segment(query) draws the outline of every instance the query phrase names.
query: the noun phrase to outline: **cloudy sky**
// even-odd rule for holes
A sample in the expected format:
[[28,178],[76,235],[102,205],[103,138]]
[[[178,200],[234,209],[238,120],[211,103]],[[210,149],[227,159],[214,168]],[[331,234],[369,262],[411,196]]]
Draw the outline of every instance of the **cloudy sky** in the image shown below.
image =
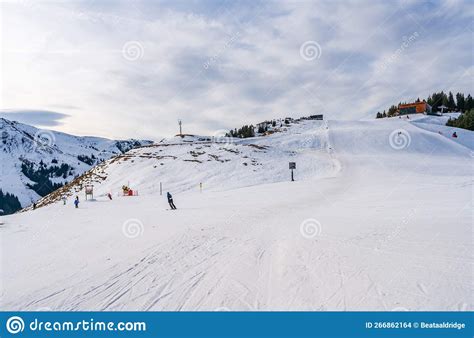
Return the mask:
[[182,119],[185,133],[212,134],[220,130],[282,116],[296,117],[323,112],[328,119],[358,119],[370,117],[394,103],[425,97],[434,91],[473,92],[473,5],[471,1],[242,1],[134,1],[90,0],[79,1],[1,0],[2,79],[0,110],[5,117],[74,134],[124,138],[130,137],[156,139],[176,133],[178,119]]

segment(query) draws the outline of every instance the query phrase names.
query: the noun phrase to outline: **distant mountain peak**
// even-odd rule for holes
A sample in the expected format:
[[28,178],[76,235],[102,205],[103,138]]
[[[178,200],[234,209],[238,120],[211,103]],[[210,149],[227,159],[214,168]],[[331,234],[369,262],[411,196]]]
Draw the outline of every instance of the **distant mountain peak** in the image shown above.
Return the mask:
[[41,197],[49,193],[105,160],[124,153],[134,148],[154,143],[148,140],[127,139],[123,140],[114,140],[98,137],[81,137],[50,130],[42,129],[0,117],[0,150],[1,172],[0,189],[5,193],[9,193],[18,197],[23,208],[36,201]]

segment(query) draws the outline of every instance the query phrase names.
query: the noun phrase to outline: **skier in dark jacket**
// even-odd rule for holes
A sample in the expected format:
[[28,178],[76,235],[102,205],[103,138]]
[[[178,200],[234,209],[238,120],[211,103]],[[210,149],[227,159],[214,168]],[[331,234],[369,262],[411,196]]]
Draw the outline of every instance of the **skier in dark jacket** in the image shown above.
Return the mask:
[[172,210],[176,210],[177,209],[175,205],[174,204],[172,196],[169,191],[168,193],[167,191],[167,194],[168,202]]
[[74,201],[75,208],[78,208],[79,202],[79,198],[77,195]]

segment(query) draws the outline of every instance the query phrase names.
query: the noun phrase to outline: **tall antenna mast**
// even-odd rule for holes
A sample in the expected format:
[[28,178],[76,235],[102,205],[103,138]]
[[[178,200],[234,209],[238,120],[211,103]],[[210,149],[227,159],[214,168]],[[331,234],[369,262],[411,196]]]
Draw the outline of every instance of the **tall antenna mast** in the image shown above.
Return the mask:
[[179,135],[182,135],[182,120],[180,119],[178,120],[179,128]]

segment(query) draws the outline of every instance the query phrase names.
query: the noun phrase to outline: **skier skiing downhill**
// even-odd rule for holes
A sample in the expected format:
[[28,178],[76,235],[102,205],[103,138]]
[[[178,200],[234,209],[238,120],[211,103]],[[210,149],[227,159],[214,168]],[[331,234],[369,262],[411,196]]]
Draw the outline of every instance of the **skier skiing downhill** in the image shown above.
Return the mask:
[[167,196],[168,202],[172,210],[176,210],[177,209],[175,205],[174,204],[172,196],[169,191],[168,193],[167,191]]
[[76,198],[74,202],[75,208],[78,208],[79,202],[79,198],[77,195]]

